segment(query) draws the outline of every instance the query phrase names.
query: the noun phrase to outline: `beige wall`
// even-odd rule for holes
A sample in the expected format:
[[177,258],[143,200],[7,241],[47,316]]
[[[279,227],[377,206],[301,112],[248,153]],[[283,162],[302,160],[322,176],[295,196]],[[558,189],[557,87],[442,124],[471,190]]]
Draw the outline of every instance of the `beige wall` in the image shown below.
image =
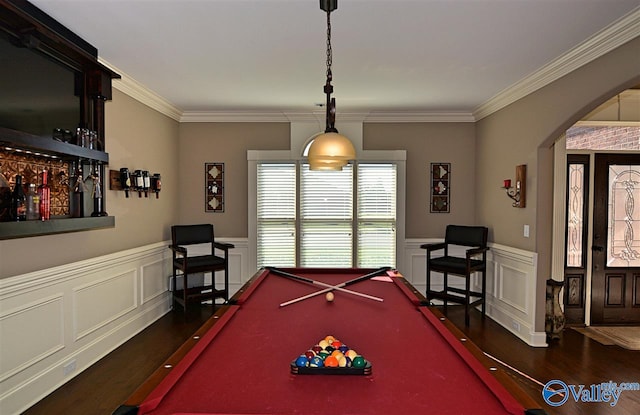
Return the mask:
[[[553,142],[569,127],[608,98],[629,87],[640,83],[640,37],[476,123],[477,129],[477,195],[478,221],[490,224],[492,231],[489,239],[502,244],[532,251],[544,250],[548,245],[551,223],[545,216],[545,212],[550,214],[552,199],[552,188],[547,177],[553,168],[552,158],[548,154],[552,149]],[[503,179],[515,177],[515,165],[527,164],[527,207],[523,209],[512,208],[510,201],[499,187]],[[531,225],[531,238],[523,238],[523,224]]]
[[[407,238],[441,237],[446,223],[476,223],[490,226],[490,241],[536,252],[540,255],[540,275],[548,274],[550,266],[552,143],[568,127],[608,98],[629,87],[640,83],[640,37],[476,123],[364,124],[364,149],[407,149]],[[111,229],[0,241],[0,278],[32,271],[168,239],[170,225],[174,223],[213,222],[218,236],[247,237],[247,171],[246,150],[289,150],[289,125],[285,123],[179,123],[151,109],[116,90],[113,101],[107,104],[107,145],[111,168],[145,169],[163,174],[163,189],[159,199],[124,198],[123,192],[106,191],[107,211],[116,218],[116,227]],[[428,166],[430,162],[452,162],[452,210],[450,214],[431,214],[428,210]],[[204,162],[224,162],[226,209],[222,214],[204,213]],[[528,164],[527,205],[525,209],[514,209],[500,186],[504,178],[512,178],[517,164]],[[531,226],[531,238],[522,237],[525,223]]]
[[[452,223],[470,225],[476,224],[475,211],[475,185],[473,179],[476,173],[475,156],[476,149],[475,138],[475,127],[473,123],[370,123],[363,126],[363,146],[365,150],[407,150],[406,173],[406,238],[429,238],[444,237],[445,226]],[[451,207],[449,213],[430,213],[430,163],[445,162],[451,163]]]
[[[180,140],[178,164],[179,168],[178,178],[180,187],[179,220],[180,224],[205,223],[213,223],[216,235],[226,237],[247,237],[248,177],[247,150],[288,150],[290,146],[290,132],[288,123],[182,123],[180,127]],[[225,170],[224,185],[225,211],[221,213],[205,213],[204,176],[204,164],[208,162],[223,162]]]
[[169,238],[168,227],[178,219],[177,152],[178,123],[114,89],[113,100],[106,104],[106,149],[110,157],[110,168],[118,171],[121,166],[131,169],[144,169],[162,174],[163,188],[159,198],[138,198],[137,193],[126,200],[123,192],[105,190],[106,209],[110,216],[115,216],[116,228],[0,241],[0,278],[26,273],[161,241]]
[[[468,178],[475,175],[475,148],[474,127],[473,123],[403,123],[399,124],[365,124],[363,128],[363,146],[365,150],[407,150],[407,237],[442,237],[447,223],[474,224],[474,182]],[[289,124],[283,123],[185,123],[180,126],[179,175],[180,186],[188,191],[181,193],[179,219],[181,223],[213,223],[217,235],[229,237],[247,237],[247,207],[248,201],[247,150],[290,150]],[[451,162],[453,175],[452,208],[449,214],[429,214],[429,168],[431,162]],[[225,213],[206,213],[204,209],[204,162],[225,162]]]
[[[566,129],[613,95],[640,83],[640,36],[611,52],[476,123],[477,145],[477,201],[478,221],[490,225],[490,241],[538,253],[537,329],[541,330],[544,323],[544,281],[551,276],[551,245],[553,188],[552,184],[553,164],[553,142],[563,134]],[[515,166],[519,164],[527,164],[527,207],[523,209],[512,208],[510,201],[499,187],[504,178],[513,178]],[[523,237],[523,227],[526,223],[530,225],[530,238]]]

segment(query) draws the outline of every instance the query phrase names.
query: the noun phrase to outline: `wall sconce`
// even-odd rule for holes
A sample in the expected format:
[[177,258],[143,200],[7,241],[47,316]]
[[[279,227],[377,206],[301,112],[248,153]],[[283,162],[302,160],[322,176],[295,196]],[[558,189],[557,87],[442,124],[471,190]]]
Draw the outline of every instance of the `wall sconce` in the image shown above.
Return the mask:
[[512,188],[511,179],[505,179],[504,183],[502,188],[505,189],[507,196],[514,201],[512,206],[518,208],[524,208],[526,205],[526,165],[520,165],[516,166],[515,187]]

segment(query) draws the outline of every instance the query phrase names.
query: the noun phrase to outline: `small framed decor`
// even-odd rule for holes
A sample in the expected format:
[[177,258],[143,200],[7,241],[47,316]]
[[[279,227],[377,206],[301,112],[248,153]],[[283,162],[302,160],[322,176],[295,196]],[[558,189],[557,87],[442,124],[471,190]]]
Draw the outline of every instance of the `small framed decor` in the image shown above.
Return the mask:
[[224,212],[224,163],[205,163],[205,212],[210,212],[219,213]]
[[431,163],[431,168],[430,193],[431,197],[430,208],[430,212],[435,213],[450,213],[450,197],[451,163]]

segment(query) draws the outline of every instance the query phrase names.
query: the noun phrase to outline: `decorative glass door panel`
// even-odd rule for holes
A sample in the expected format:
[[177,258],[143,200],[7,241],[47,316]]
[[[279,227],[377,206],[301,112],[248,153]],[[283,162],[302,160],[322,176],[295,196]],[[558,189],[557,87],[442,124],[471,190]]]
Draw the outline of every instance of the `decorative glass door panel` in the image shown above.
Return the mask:
[[594,216],[592,254],[592,283],[591,324],[640,324],[640,203],[640,163],[640,154],[636,153],[616,154],[595,154],[594,197]]
[[640,267],[640,165],[609,165],[609,207],[608,230],[607,267]]

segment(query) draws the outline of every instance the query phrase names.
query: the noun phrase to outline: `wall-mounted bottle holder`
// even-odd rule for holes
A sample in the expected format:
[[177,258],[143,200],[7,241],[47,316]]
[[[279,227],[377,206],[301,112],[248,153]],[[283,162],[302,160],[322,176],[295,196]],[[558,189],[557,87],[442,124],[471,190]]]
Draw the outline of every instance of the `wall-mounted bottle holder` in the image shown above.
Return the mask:
[[149,174],[149,171],[145,170],[134,170],[132,171],[127,168],[122,168],[119,170],[109,170],[109,176],[110,190],[121,191],[125,191],[125,197],[128,198],[130,192],[137,192],[139,197],[149,197],[149,193],[155,193],[157,199],[161,190],[161,177],[160,173]]

